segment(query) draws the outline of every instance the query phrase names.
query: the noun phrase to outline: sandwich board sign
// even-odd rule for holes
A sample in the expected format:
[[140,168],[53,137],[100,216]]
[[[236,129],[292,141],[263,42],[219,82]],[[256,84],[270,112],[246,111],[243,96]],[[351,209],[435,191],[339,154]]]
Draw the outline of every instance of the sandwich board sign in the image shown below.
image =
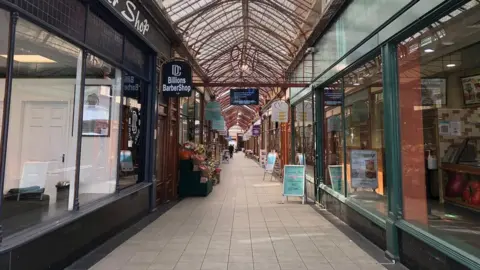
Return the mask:
[[271,175],[270,181],[272,179],[273,175],[274,167],[276,162],[277,154],[275,153],[269,153],[267,156],[264,175],[263,181],[265,179],[265,175],[268,173],[272,174]]
[[288,200],[288,197],[302,197],[302,204],[306,203],[305,202],[305,175],[306,173],[304,165],[284,165],[283,184],[283,197]]

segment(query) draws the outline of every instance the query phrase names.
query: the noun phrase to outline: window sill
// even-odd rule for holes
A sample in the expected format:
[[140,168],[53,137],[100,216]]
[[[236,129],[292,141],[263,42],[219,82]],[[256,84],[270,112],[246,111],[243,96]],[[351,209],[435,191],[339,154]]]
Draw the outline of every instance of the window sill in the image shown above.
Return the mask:
[[68,224],[90,213],[111,203],[131,195],[152,185],[151,183],[145,183],[139,183],[130,187],[121,190],[117,193],[114,193],[94,201],[89,202],[86,204],[81,206],[79,211],[69,211],[55,218],[39,223],[19,232],[15,233],[4,238],[0,246],[0,253],[3,253],[15,247],[29,242]]

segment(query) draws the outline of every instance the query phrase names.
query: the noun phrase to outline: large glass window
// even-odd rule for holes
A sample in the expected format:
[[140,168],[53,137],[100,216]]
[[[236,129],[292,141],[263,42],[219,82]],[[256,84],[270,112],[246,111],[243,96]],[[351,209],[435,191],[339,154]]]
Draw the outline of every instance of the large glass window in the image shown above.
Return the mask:
[[323,142],[324,146],[324,184],[330,187],[335,191],[343,195],[345,194],[344,170],[344,131],[342,117],[342,100],[343,90],[341,81],[336,81],[323,89],[324,101],[324,119],[325,117]]
[[346,173],[348,197],[357,201],[361,206],[376,212],[383,216],[387,215],[385,160],[384,155],[385,149],[383,123],[384,119],[383,108],[383,88],[381,66],[381,60],[378,56],[364,63],[359,67],[344,77],[344,107],[346,154]]
[[304,143],[303,136],[303,130],[305,114],[304,109],[303,102],[301,102],[295,106],[295,118],[294,122],[295,128],[295,155],[294,164],[301,165],[305,165]]
[[[0,38],[2,41],[0,44],[0,132],[2,128],[3,118],[3,110],[5,83],[7,63],[8,45],[9,28],[10,22],[10,14],[6,11],[0,9]],[[1,137],[0,140],[1,143]]]
[[[79,201],[83,203],[97,199],[112,193],[116,190],[119,128],[121,102],[120,97],[122,86],[122,71],[106,63],[102,60],[92,55],[88,55],[84,99],[80,104],[83,108],[81,165],[80,170]],[[139,107],[133,106],[138,111],[135,116],[126,114],[129,118],[129,136],[126,149],[120,152],[124,155],[138,154],[136,145],[140,145],[139,130],[132,130],[139,128]],[[130,106],[139,101],[126,97]],[[130,181],[135,183],[137,174],[130,176]],[[134,170],[132,161],[130,169]],[[128,182],[124,176],[123,183]]]
[[[94,67],[90,66],[87,70],[87,83],[91,81],[104,81],[104,83],[111,82],[111,87],[118,87],[123,84],[123,98],[121,103],[118,91],[117,93],[112,92],[112,106],[111,110],[113,114],[110,121],[112,130],[118,130],[118,125],[117,106],[120,106],[121,117],[120,122],[120,159],[118,187],[120,189],[133,185],[141,180],[139,177],[139,171],[141,160],[141,120],[142,116],[141,95],[144,84],[139,78],[133,75],[123,72],[123,81],[119,81],[120,77],[120,70],[107,65],[111,70],[107,78],[102,79]],[[114,142],[117,137],[110,137],[109,141],[113,147]],[[115,150],[112,147],[111,151]]]
[[311,96],[304,101],[304,110],[307,116],[304,120],[304,128],[303,133],[305,158],[306,172],[306,180],[314,184],[315,153],[315,147],[314,124],[314,113],[313,107],[314,109],[313,97]]
[[[55,217],[73,207],[73,195],[76,149],[76,132],[79,106],[75,99],[79,97],[82,53],[79,48],[25,20],[19,19],[17,23],[12,91],[4,189],[4,197],[1,220],[4,230],[4,234],[8,235],[45,220]],[[7,42],[1,42],[0,47],[0,72],[3,76],[0,81],[4,82],[5,62]],[[8,17],[4,12],[0,12],[0,37],[7,38]],[[3,98],[4,83],[1,83],[1,93]]]
[[478,25],[478,16],[480,9],[479,1],[471,1],[460,9],[449,14],[427,28],[411,36],[398,45],[399,91],[402,167],[403,203],[404,217],[407,221],[476,256],[480,256],[480,214],[480,126],[480,53],[480,29]]

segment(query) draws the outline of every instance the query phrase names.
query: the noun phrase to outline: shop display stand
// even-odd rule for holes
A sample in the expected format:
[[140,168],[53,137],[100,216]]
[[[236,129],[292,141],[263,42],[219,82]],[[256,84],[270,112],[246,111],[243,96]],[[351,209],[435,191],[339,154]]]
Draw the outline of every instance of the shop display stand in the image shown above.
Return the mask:
[[194,171],[193,169],[194,165],[192,160],[181,160],[179,164],[180,175],[179,186],[179,197],[198,196],[208,196],[213,188],[213,184],[211,179],[208,179],[206,183],[201,183],[201,171]]

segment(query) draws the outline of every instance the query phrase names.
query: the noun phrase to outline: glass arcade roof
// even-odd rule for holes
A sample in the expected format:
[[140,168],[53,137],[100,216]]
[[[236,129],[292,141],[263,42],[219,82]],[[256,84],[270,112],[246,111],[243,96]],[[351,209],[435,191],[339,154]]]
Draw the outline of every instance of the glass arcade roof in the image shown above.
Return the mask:
[[[320,17],[320,10],[317,11],[314,7],[320,8],[319,0],[163,0],[156,0],[162,3],[177,29],[181,33],[191,52],[212,82],[250,82],[279,83],[284,81],[286,69],[292,61],[297,52],[309,36],[314,26],[315,20]],[[229,95],[224,94],[230,87],[212,89],[217,95],[229,100]],[[260,89],[263,98],[269,99],[269,93],[276,92],[273,88]]]

